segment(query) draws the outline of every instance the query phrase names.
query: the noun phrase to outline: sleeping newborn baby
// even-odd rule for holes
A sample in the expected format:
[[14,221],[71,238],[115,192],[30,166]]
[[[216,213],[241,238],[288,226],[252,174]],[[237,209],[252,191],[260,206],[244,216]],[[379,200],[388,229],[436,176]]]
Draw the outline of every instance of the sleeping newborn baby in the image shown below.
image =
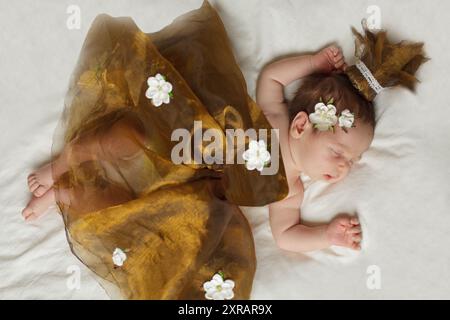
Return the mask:
[[[283,249],[296,252],[302,252],[326,248],[332,245],[342,246],[359,250],[362,237],[358,219],[349,215],[340,215],[326,225],[311,227],[301,224],[301,216],[298,209],[303,200],[304,188],[301,176],[309,178],[313,181],[324,180],[332,184],[345,178],[354,164],[370,146],[374,135],[375,117],[372,103],[362,96],[343,72],[347,67],[342,52],[335,46],[330,46],[313,55],[305,55],[282,59],[266,66],[259,77],[256,101],[273,127],[279,129],[280,146],[289,186],[289,194],[285,199],[269,204],[269,210],[271,230],[277,245]],[[285,102],[283,87],[302,77],[302,84],[289,104]]]
[[[362,237],[358,219],[347,214],[338,215],[329,224],[313,227],[302,225],[298,207],[303,202],[304,187],[302,179],[308,178],[310,182],[320,180],[335,183],[345,178],[354,164],[370,146],[374,136],[375,114],[373,100],[382,90],[389,87],[402,86],[414,91],[417,79],[414,75],[421,65],[428,60],[423,50],[424,43],[403,40],[394,44],[389,41],[385,30],[370,32],[363,18],[364,35],[351,28],[355,38],[355,64],[347,66],[341,50],[334,45],[327,47],[315,54],[296,56],[273,62],[265,67],[259,76],[256,100],[272,126],[279,129],[280,146],[289,186],[289,193],[287,197],[269,205],[270,224],[274,238],[280,248],[296,252],[302,252],[325,248],[332,245],[341,246],[359,250]],[[288,104],[284,98],[283,87],[296,80],[302,78],[302,83],[293,99]]]

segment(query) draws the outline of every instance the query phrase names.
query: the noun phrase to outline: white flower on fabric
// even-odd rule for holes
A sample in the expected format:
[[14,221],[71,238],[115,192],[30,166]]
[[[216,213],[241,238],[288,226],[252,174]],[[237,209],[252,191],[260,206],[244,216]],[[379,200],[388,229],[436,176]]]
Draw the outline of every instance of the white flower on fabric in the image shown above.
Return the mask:
[[336,111],[336,107],[331,103],[326,105],[322,102],[320,102],[315,105],[315,112],[310,114],[309,117],[310,121],[314,124],[314,127],[321,131],[327,131],[334,128],[335,123],[336,125],[337,120]]
[[354,122],[354,114],[352,113],[347,109],[346,109],[342,111],[340,116],[339,119],[339,126],[342,127],[351,128]]
[[232,299],[234,296],[233,287],[234,289],[235,284],[233,280],[228,279],[224,281],[223,275],[220,273],[216,273],[210,281],[206,281],[203,285],[203,288],[206,293],[205,297],[210,300],[219,300]]
[[164,76],[158,73],[154,77],[150,77],[146,80],[149,87],[145,93],[146,97],[152,100],[152,104],[157,107],[161,106],[163,103],[167,104],[170,102],[170,98],[173,97],[172,90],[172,85],[170,82],[166,81]]
[[271,156],[267,149],[265,141],[261,139],[261,140],[257,141],[252,139],[249,144],[249,149],[245,151],[242,155],[243,159],[246,160],[246,167],[248,170],[252,170],[256,169],[261,172],[266,163],[270,160]]
[[122,266],[124,261],[128,258],[127,257],[124,251],[119,248],[115,248],[114,253],[113,251],[112,259],[115,265],[120,266]]

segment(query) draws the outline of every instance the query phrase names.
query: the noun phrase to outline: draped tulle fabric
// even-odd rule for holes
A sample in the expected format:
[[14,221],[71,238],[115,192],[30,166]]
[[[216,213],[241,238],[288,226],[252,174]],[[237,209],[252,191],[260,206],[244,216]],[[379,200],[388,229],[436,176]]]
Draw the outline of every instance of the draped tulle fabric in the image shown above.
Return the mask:
[[[144,34],[129,17],[115,18],[105,14],[98,15],[90,27],[69,84],[63,113],[54,137],[52,155],[65,166],[52,165],[57,205],[64,221],[67,238],[72,251],[93,273],[112,299],[206,299],[202,284],[219,271],[235,282],[234,299],[249,299],[256,267],[255,250],[251,229],[239,206],[262,206],[286,197],[288,190],[283,162],[280,156],[278,173],[274,175],[262,175],[258,170],[248,170],[244,164],[211,164],[197,163],[175,164],[171,159],[171,150],[179,142],[170,140],[173,129],[184,128],[194,135],[194,120],[202,121],[202,130],[217,129],[225,135],[225,129],[268,128],[268,148],[270,152],[271,127],[257,105],[248,95],[244,78],[236,62],[223,23],[217,13],[206,0],[199,9],[186,13],[158,32]],[[147,78],[162,73],[173,86],[173,99],[157,108],[146,96]],[[122,266],[113,263],[112,254],[117,247],[127,254]],[[200,148],[210,144],[202,140]]]

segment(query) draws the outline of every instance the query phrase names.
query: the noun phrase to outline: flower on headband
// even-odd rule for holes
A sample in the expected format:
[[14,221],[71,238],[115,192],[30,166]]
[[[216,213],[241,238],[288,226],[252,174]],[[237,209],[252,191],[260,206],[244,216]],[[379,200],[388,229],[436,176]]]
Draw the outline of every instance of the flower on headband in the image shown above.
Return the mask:
[[347,109],[346,109],[342,111],[340,116],[338,120],[339,122],[339,126],[342,127],[345,132],[347,132],[345,128],[349,128],[353,127],[354,119],[354,114],[352,113]]
[[353,127],[354,118],[354,114],[347,109],[341,112],[339,119],[336,115],[337,108],[333,104],[334,100],[332,97],[326,104],[324,104],[321,97],[319,102],[315,105],[315,112],[310,114],[309,117],[310,121],[314,124],[314,128],[316,128],[321,131],[326,131],[330,130],[334,133],[334,127],[336,123],[339,123],[339,126],[347,133],[346,127],[347,128]]
[[321,131],[334,130],[334,126],[337,122],[336,111],[336,107],[332,104],[334,100],[332,97],[325,105],[322,101],[322,98],[320,98],[320,102],[315,105],[315,112],[310,114],[309,117],[310,121],[314,124],[314,127]]

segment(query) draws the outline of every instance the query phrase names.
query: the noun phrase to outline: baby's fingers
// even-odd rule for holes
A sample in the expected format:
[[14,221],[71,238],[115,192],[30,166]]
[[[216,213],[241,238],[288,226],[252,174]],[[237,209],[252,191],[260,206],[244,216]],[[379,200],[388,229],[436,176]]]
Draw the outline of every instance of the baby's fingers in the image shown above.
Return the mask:
[[340,51],[337,47],[332,45],[332,46],[327,47],[321,51],[327,56],[329,62],[333,65],[342,58]]
[[335,69],[339,69],[344,65],[345,61],[343,59],[341,60],[340,60],[334,65]]
[[343,56],[342,52],[339,51],[338,53],[333,55],[333,58],[334,62],[339,62],[337,61],[343,60],[344,57]]
[[332,52],[333,56],[337,56],[340,52],[340,50],[337,46],[333,45],[329,46],[328,49]]
[[347,231],[347,233],[352,234],[356,234],[361,233],[362,230],[360,226],[354,226],[350,228]]
[[359,250],[361,249],[361,245],[359,243],[355,242],[353,242],[351,246],[351,248],[355,250]]
[[[353,233],[349,235],[350,244],[350,248],[354,249],[355,250],[360,250],[361,248],[360,242],[362,241],[362,237],[361,233]],[[360,231],[360,227],[354,227],[352,231],[356,231],[359,229]]]
[[338,220],[340,224],[340,225],[344,226],[348,228],[352,228],[358,225],[359,225],[359,223],[358,218],[354,217],[351,217],[346,215],[346,216],[339,217]]
[[361,247],[360,243],[361,239],[358,240],[360,241],[355,241],[351,239],[353,238],[349,238],[345,244],[343,246],[347,247],[351,249],[358,250],[360,250]]
[[359,242],[357,243],[361,242],[362,238],[361,234],[355,234],[357,235],[353,235],[351,238],[353,242]]

